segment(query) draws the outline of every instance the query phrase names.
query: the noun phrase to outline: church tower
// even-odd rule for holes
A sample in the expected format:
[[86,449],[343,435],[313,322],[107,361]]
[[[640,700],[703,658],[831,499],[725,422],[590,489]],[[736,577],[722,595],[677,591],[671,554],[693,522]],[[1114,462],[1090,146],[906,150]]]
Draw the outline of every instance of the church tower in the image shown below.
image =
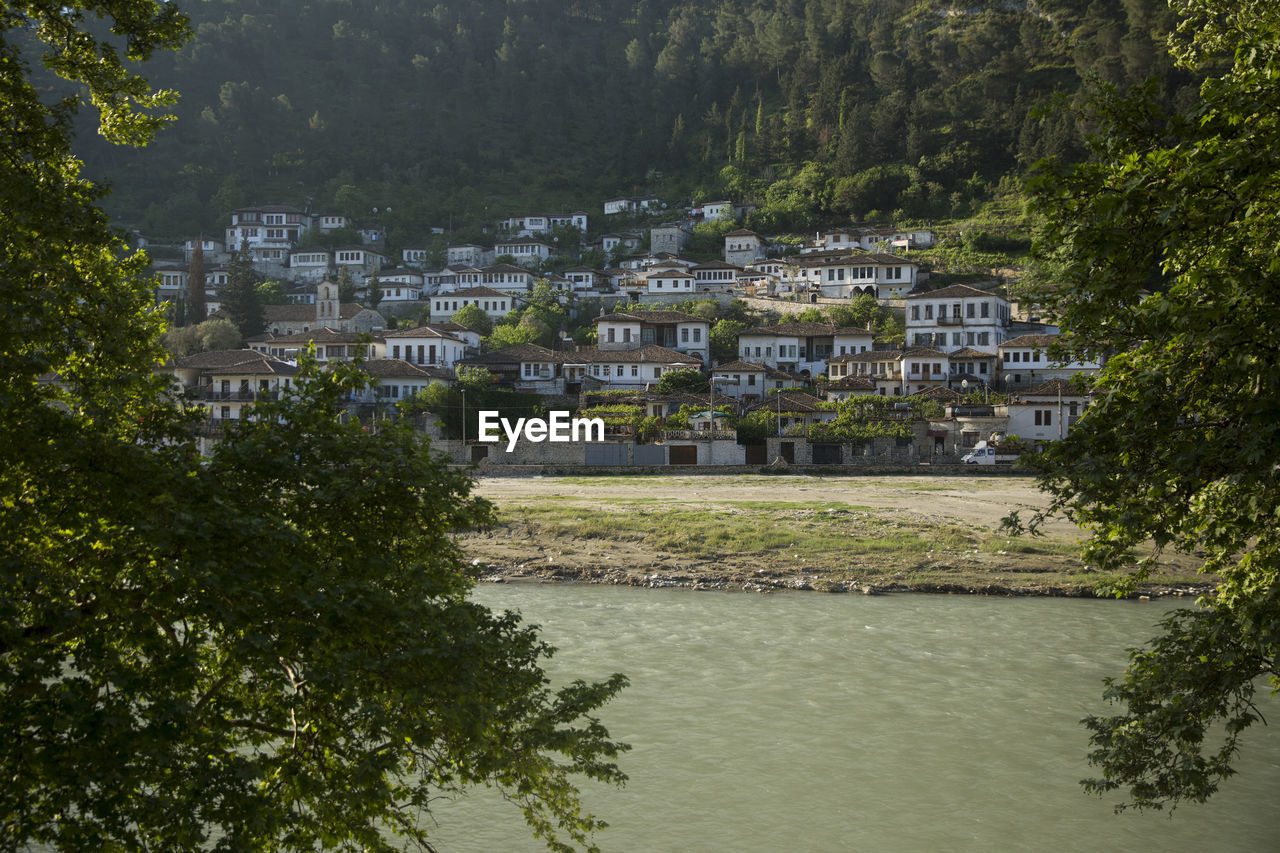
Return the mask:
[[338,291],[338,285],[332,281],[324,280],[318,284],[316,300],[316,327],[340,330]]

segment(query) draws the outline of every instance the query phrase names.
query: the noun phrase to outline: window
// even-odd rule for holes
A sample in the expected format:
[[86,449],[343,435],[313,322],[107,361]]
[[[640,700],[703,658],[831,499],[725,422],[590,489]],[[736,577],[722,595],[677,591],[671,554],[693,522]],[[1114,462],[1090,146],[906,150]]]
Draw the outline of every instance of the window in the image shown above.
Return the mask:
[[632,340],[631,333],[632,330],[629,328],[623,328],[623,342],[629,342]]
[[978,346],[988,346],[990,339],[990,333],[986,332],[981,332],[978,336]]
[[697,328],[692,330],[693,336],[693,342],[697,343],[701,343],[701,329]]
[[973,346],[975,342],[975,332],[965,332],[965,341],[967,346]]
[[925,320],[932,320],[934,316],[934,309],[932,304],[927,304],[925,307]]
[[660,378],[661,374],[661,367],[653,367],[653,378],[656,379]]
[[981,318],[990,318],[990,304],[984,301],[981,305]]
[[681,329],[681,343],[689,343],[689,329],[686,327]]
[[[747,377],[747,386],[754,386],[755,384],[756,376],[753,374],[749,374]],[[1074,403],[1071,405],[1074,407]]]
[[1052,410],[1035,410],[1034,415],[1034,422],[1036,426],[1052,426]]
[[972,303],[968,303],[966,306],[966,318],[975,318],[975,305]]
[[400,359],[400,345],[393,345],[393,359]]
[[606,342],[611,343],[615,341],[615,330],[612,326],[607,329],[607,337]]
[[952,307],[952,313],[955,318],[959,318],[961,315],[961,303],[954,303]]
[[638,377],[639,371],[638,365],[631,365],[631,377]]
[[983,375],[987,374],[988,370],[988,363],[984,361],[978,363],[978,372]]
[[952,345],[957,346],[961,345],[961,332],[956,332],[952,334]]
[[962,432],[962,446],[966,448],[972,448],[976,446],[979,433],[975,432]]

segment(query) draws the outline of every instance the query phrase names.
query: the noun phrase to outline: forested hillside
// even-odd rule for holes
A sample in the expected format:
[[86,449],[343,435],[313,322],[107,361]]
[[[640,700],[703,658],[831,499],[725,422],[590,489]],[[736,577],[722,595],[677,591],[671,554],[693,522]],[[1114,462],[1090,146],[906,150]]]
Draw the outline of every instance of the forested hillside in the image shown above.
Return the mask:
[[970,0],[966,3],[906,0],[446,0],[431,4],[413,0],[186,0],[196,36],[182,52],[148,63],[152,82],[181,91],[178,121],[144,152],[121,151],[80,136],[89,172],[114,184],[108,206],[120,221],[162,238],[218,229],[230,209],[255,202],[282,202],[369,219],[374,207],[395,242],[419,239],[430,225],[462,227],[527,210],[594,209],[606,197],[650,191],[667,199],[729,197],[762,205],[750,224],[762,230],[800,229],[817,222],[964,216],[1042,155],[1073,151],[1079,130],[1050,100],[1057,91],[1071,97],[1089,74],[1119,85],[1157,75],[1168,99],[1190,98],[1195,86],[1172,72],[1162,43],[1172,16],[1161,0]]

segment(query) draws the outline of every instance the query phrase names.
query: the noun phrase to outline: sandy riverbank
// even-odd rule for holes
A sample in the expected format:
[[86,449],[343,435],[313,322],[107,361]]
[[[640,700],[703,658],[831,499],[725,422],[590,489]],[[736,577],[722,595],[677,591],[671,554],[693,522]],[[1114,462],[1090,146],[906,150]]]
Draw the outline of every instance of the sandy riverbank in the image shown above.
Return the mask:
[[[1044,537],[1011,539],[999,531],[1001,520],[1015,509],[1027,516],[1045,502],[1031,479],[1019,477],[710,475],[595,477],[487,477],[478,481],[477,493],[497,505],[499,525],[463,536],[460,544],[489,580],[567,581],[732,590],[805,589],[863,592],[903,590],[1045,595],[1091,595],[1103,577],[1078,559],[1082,531],[1062,519],[1047,524]],[[1189,594],[1204,588],[1190,560],[1174,560],[1143,590],[1149,594]]]

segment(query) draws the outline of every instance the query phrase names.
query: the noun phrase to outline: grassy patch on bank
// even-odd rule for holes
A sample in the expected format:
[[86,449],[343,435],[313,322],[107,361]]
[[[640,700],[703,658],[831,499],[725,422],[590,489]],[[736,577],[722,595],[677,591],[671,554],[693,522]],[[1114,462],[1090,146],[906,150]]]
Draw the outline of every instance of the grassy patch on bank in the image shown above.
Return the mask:
[[920,559],[950,551],[977,550],[987,543],[970,529],[946,524],[903,523],[866,507],[830,501],[795,502],[779,501],[719,501],[698,505],[655,505],[643,500],[615,499],[594,507],[542,501],[504,506],[498,511],[501,522],[515,534],[560,540],[601,540],[613,544],[636,543],[653,550],[704,560],[749,557],[773,557],[790,564],[799,563],[833,566],[857,557],[876,555]]

